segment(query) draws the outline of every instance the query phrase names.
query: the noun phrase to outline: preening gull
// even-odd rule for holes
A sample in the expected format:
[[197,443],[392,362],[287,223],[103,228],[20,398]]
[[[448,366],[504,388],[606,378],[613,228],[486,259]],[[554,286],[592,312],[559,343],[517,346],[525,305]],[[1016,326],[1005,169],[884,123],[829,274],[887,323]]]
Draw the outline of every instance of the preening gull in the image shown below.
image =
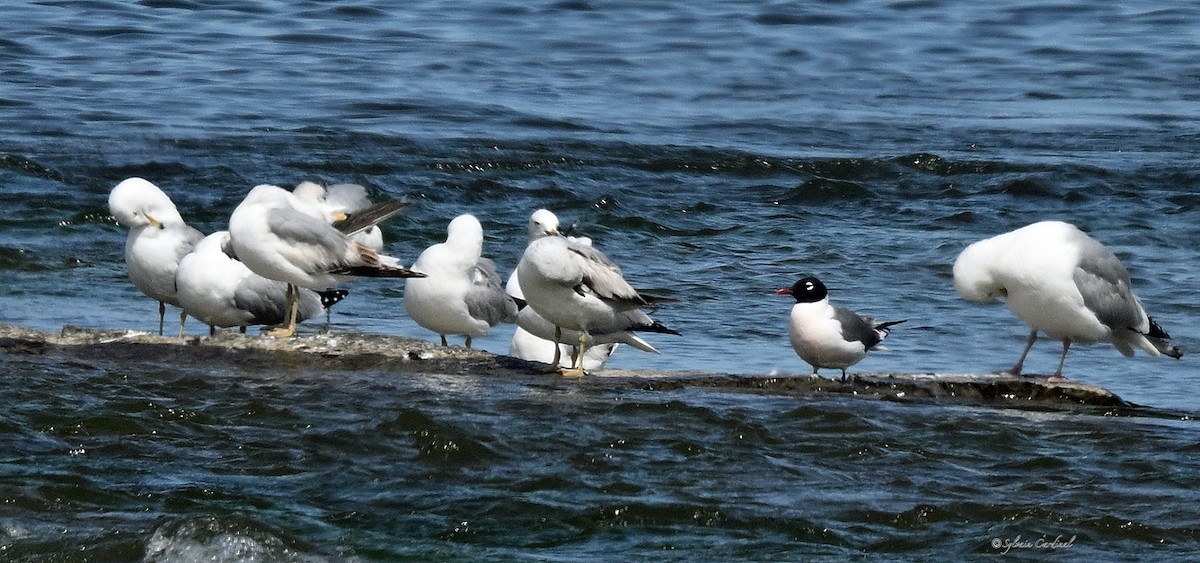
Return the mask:
[[831,306],[828,297],[828,289],[817,277],[803,276],[790,287],[777,290],[777,294],[792,296],[796,302],[791,309],[789,327],[789,339],[794,350],[803,360],[813,366],[813,375],[819,375],[819,368],[836,368],[842,371],[842,381],[846,379],[846,369],[862,360],[868,352],[878,346],[888,335],[891,327],[904,321],[878,322],[871,318],[861,316],[845,308]]
[[[288,310],[286,283],[265,278],[255,273],[230,255],[232,248],[228,231],[219,231],[202,239],[189,254],[182,259],[176,272],[176,284],[179,303],[185,312],[210,326],[210,334],[215,333],[215,327],[239,327],[243,333],[249,325],[276,325],[285,323]],[[304,288],[299,291],[298,322],[319,315],[346,295],[344,289],[320,293]]]
[[[301,200],[314,205],[328,222],[336,226],[343,225],[352,216],[372,207],[366,188],[362,185],[345,183],[326,186],[309,181],[298,184],[292,192]],[[364,244],[378,252],[382,250],[384,243],[380,227],[375,223],[349,235],[354,240]]]
[[421,273],[404,268],[395,258],[380,254],[361,243],[353,241],[346,234],[330,225],[312,205],[302,201],[290,192],[276,186],[264,184],[254,187],[230,216],[229,231],[235,255],[252,271],[264,277],[289,283],[288,300],[290,306],[286,324],[271,333],[275,336],[286,337],[294,335],[299,303],[297,287],[316,289],[331,287],[355,277],[383,277],[400,278],[423,277]]
[[988,302],[1000,296],[1011,311],[1032,328],[1025,349],[1010,372],[1020,375],[1026,357],[1040,331],[1062,342],[1062,354],[1054,378],[1061,378],[1066,355],[1072,343],[1111,342],[1124,356],[1132,356],[1135,346],[1152,356],[1163,354],[1179,359],[1183,353],[1169,342],[1169,336],[1144,310],[1140,301],[1131,290],[1129,274],[1116,256],[1099,242],[1071,224],[1057,221],[1044,221],[971,244],[957,257],[953,270],[955,287],[960,296],[969,301]]
[[[200,231],[186,224],[170,198],[156,186],[145,179],[134,177],[120,182],[110,193],[108,200],[110,212],[121,225],[130,229],[125,243],[125,261],[130,279],[136,288],[159,303],[159,335],[164,334],[165,304],[179,306],[175,286],[175,274],[181,259],[205,236]],[[180,312],[180,338],[183,334],[186,313]]]
[[[579,357],[586,356],[588,337],[634,330],[661,332],[673,334],[679,333],[652,320],[639,308],[668,300],[639,293],[626,282],[619,267],[595,247],[559,235],[557,218],[548,210],[538,210],[530,218],[531,237],[538,235],[528,245],[517,267],[518,281],[529,307],[555,327],[554,342],[563,342],[562,331],[568,329],[579,331],[578,343]],[[575,368],[560,370],[564,376],[582,376],[584,371],[577,360]],[[558,369],[556,360],[552,367]]]
[[412,267],[428,277],[407,280],[403,302],[408,315],[419,325],[440,335],[442,346],[447,345],[446,335],[464,335],[466,348],[471,348],[472,338],[488,334],[491,328],[502,322],[515,322],[517,314],[517,306],[514,300],[504,292],[493,261],[482,256],[483,230],[479,221],[472,215],[459,215],[448,224],[446,242],[432,245],[422,252]]

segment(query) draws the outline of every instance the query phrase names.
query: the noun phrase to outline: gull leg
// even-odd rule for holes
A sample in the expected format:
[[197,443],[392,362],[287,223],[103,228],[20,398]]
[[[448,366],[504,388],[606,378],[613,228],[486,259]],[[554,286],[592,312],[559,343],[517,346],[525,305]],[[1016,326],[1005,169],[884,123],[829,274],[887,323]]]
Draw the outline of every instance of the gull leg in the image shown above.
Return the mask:
[[1069,339],[1064,338],[1062,342],[1063,344],[1063,350],[1057,370],[1053,376],[1049,378],[1049,381],[1060,382],[1069,380],[1061,375],[1064,365],[1066,356],[1068,352],[1071,342]]
[[211,337],[215,336],[216,332],[216,326],[214,325],[209,325],[209,336]]
[[186,312],[181,310],[180,315],[180,320],[179,337],[182,339],[184,336],[184,329],[185,321],[187,316]]
[[582,359],[586,349],[586,341],[587,335],[586,331],[581,331],[578,344],[578,348],[579,352],[572,363],[573,367],[569,369],[564,368],[560,370],[560,374],[564,377],[583,377],[585,373],[582,366]]
[[159,304],[160,324],[159,327],[159,334],[161,337],[164,333],[165,310],[166,312],[165,303],[160,301]]
[[[325,309],[326,317],[326,321],[323,332],[327,334],[330,330],[331,324],[331,307]],[[331,289],[333,288],[328,288]]]
[[471,336],[467,335],[465,338],[465,347],[469,349],[472,347],[472,340]]
[[559,364],[561,360],[561,347],[559,343],[561,336],[561,328],[556,326],[555,329],[555,337],[554,341],[555,345],[555,350],[552,362],[542,370],[546,373],[551,373],[559,370]]
[[447,340],[445,335],[438,335],[440,336],[441,346],[445,346],[443,347],[449,346],[449,344]]
[[842,374],[841,375],[841,381],[844,382],[847,380],[847,375],[846,371],[843,367],[841,370]]
[[296,325],[296,318],[298,314],[298,307],[299,303],[297,287],[289,283],[285,294],[288,308],[288,313],[285,319],[285,324],[269,331],[268,335],[278,338],[288,338],[295,335]]
[[1033,329],[1031,332],[1024,349],[1016,364],[1007,372],[1013,375],[1021,375],[1023,364],[1027,355],[1037,338],[1037,329]]

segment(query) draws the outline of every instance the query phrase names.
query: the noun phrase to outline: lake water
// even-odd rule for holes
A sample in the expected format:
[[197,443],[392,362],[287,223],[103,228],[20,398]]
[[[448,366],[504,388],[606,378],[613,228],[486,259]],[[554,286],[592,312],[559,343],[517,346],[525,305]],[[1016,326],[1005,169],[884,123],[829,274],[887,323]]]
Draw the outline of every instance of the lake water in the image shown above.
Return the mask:
[[[856,1],[806,3],[565,1],[555,2],[322,2],[149,0],[136,3],[79,1],[11,5],[0,47],[0,206],[0,322],[56,331],[64,325],[155,330],[158,308],[128,283],[122,257],[125,232],[107,214],[106,193],[126,176],[143,176],[165,189],[194,227],[217,231],[251,186],[312,181],[364,183],[376,198],[407,195],[418,205],[384,226],[388,252],[410,262],[460,213],[475,213],[487,231],[485,250],[508,275],[523,249],[527,216],[540,206],[552,209],[616,261],[635,286],[680,299],[654,313],[683,336],[648,335],[662,355],[622,349],[610,367],[787,376],[810,371],[786,343],[788,299],[773,292],[812,272],[834,288],[833,302],[882,319],[910,319],[853,371],[984,373],[1013,365],[1027,329],[999,303],[981,307],[958,299],[950,282],[953,259],[966,244],[1043,219],[1070,220],[1106,244],[1126,263],[1145,306],[1188,355],[1196,338],[1200,222],[1200,7],[1187,3]],[[526,379],[305,370],[302,366],[214,366],[4,355],[0,391],[0,558],[19,560],[311,560],[912,559],[1009,554],[1118,558],[1193,558],[1200,545],[1200,431],[1191,420],[1200,376],[1193,359],[1124,358],[1109,345],[1078,345],[1067,358],[1065,374],[1154,409],[1155,416],[1112,417],[1082,408],[1050,412],[823,397],[784,397],[703,389],[662,392],[619,390],[534,376]],[[404,316],[402,282],[358,281],[333,314],[331,329],[436,339]],[[1030,372],[1053,372],[1061,347],[1043,340],[1025,363]],[[512,328],[501,326],[477,346],[504,354]]]

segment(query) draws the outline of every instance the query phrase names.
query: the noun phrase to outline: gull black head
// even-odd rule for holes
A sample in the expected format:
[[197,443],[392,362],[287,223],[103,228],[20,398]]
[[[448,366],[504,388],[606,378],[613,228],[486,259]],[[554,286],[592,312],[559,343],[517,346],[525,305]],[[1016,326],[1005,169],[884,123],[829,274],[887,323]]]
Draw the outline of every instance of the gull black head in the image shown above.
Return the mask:
[[812,276],[803,276],[789,288],[780,289],[776,293],[782,295],[792,295],[797,303],[812,303],[820,301],[826,298],[828,294],[828,289],[820,280]]

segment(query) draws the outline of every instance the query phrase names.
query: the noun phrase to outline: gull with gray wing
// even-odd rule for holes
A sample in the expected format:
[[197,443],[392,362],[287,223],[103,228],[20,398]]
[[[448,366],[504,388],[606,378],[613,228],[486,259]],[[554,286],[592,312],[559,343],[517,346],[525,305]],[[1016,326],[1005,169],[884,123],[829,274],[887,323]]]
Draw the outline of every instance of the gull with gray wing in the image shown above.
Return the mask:
[[517,314],[517,306],[514,300],[504,292],[493,261],[481,256],[484,235],[481,223],[473,215],[459,215],[448,224],[446,242],[432,245],[422,252],[412,267],[427,276],[406,281],[404,300],[406,312],[417,324],[438,334],[444,347],[447,343],[446,335],[464,335],[466,348],[471,348],[473,338],[488,334],[491,328],[503,322],[515,322]]
[[817,277],[803,276],[790,287],[778,290],[776,294],[792,296],[796,302],[791,309],[789,327],[789,339],[794,350],[802,359],[813,367],[813,375],[819,375],[819,368],[836,368],[842,371],[842,381],[846,379],[846,369],[862,360],[870,350],[874,349],[890,334],[890,327],[906,321],[878,322],[869,317],[863,317],[847,309],[831,305],[828,298],[828,289]]
[[294,336],[299,306],[299,286],[314,289],[331,287],[356,277],[412,278],[425,275],[402,267],[397,259],[378,253],[360,242],[356,242],[322,218],[321,210],[277,186],[264,184],[254,187],[230,217],[229,230],[235,255],[252,271],[266,278],[285,282],[291,286],[288,292],[289,311],[287,323],[270,334],[279,337]]
[[1145,311],[1138,297],[1132,291],[1129,273],[1118,258],[1101,243],[1071,224],[1059,221],[1043,221],[971,244],[956,259],[953,270],[955,289],[965,300],[981,303],[1003,298],[1008,308],[1031,328],[1024,350],[1009,373],[1020,375],[1026,358],[1040,331],[1062,343],[1062,351],[1057,369],[1052,378],[1061,380],[1066,355],[1072,343],[1110,342],[1119,352],[1129,358],[1137,347],[1152,356],[1166,355],[1178,359],[1183,353],[1170,343],[1170,336]]
[[[130,229],[125,246],[125,261],[129,277],[136,288],[159,303],[159,335],[164,334],[165,304],[179,306],[175,285],[175,273],[181,260],[204,236],[200,231],[186,224],[171,199],[155,185],[145,179],[134,177],[120,182],[110,193],[108,201],[110,211],[121,225]],[[179,335],[183,336],[186,313],[181,311]]]

